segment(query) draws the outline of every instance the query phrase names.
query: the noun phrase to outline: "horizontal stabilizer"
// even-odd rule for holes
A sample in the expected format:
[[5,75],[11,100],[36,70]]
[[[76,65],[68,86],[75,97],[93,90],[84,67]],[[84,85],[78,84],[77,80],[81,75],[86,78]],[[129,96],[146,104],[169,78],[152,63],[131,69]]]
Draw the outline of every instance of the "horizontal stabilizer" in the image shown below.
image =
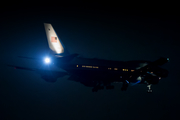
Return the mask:
[[49,70],[41,69],[33,68],[23,67],[11,65],[7,65],[7,66],[12,67],[15,69],[20,69],[25,70],[34,71],[41,75],[41,78],[48,82],[56,82],[57,78],[61,77],[65,77],[64,76],[69,74],[66,72],[59,71]]
[[42,60],[39,58],[30,57],[22,56],[17,56],[20,58],[30,59],[37,60]]
[[47,71],[52,72],[59,74],[63,74],[62,73],[67,75],[68,73],[67,72],[57,71],[52,70],[48,69],[50,70],[42,69],[34,68],[24,67],[12,65],[8,65],[6,66],[13,67],[15,69],[19,69],[32,71],[43,72],[43,71],[46,72],[44,71],[49,72]]
[[20,69],[32,71],[36,71],[36,69],[34,68],[30,68],[17,66],[12,65],[8,65],[6,66],[13,67],[15,69]]

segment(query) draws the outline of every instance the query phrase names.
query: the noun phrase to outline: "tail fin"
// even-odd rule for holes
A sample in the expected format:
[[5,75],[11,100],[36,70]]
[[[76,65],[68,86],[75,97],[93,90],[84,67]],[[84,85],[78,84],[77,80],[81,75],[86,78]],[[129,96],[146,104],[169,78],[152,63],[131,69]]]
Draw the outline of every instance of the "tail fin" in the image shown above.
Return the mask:
[[66,54],[67,56],[68,52],[69,51],[65,50],[65,47],[64,46],[58,37],[56,33],[51,24],[45,23],[44,24],[46,33],[49,46],[49,47],[55,54],[62,55]]

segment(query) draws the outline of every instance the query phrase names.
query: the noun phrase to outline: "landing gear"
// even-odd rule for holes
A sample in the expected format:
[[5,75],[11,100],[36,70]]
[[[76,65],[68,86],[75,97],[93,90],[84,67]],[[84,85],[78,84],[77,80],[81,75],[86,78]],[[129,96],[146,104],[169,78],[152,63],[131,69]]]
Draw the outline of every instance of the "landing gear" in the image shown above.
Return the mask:
[[124,81],[122,87],[121,86],[121,91],[126,91],[128,87],[129,81],[125,80],[127,81]]
[[108,85],[110,86],[106,86],[106,89],[114,89],[114,86],[112,85]]
[[152,87],[151,89],[152,84],[148,84],[147,86],[148,88],[147,92],[150,93],[152,93]]
[[99,90],[104,89],[104,86],[95,86],[92,90],[92,92],[97,92]]
[[92,90],[92,92],[97,92],[98,90],[98,89],[94,87]]

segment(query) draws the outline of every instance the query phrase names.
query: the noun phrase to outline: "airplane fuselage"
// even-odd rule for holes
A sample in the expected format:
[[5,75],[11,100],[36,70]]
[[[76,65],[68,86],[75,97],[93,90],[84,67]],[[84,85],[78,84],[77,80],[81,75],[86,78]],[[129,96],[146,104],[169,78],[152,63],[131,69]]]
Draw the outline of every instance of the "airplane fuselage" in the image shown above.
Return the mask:
[[132,73],[137,69],[146,65],[147,65],[148,61],[130,61],[126,62],[122,61],[117,61],[105,60],[97,59],[79,58],[75,58],[75,60],[74,60],[69,63],[62,62],[61,60],[58,60],[56,63],[59,67],[65,70],[72,75],[74,75],[83,79],[84,77],[84,80],[96,81],[100,81],[107,82],[105,81],[112,82],[122,82],[126,80],[130,80],[128,81],[133,83],[138,81],[136,80],[138,79],[129,79],[132,77]]

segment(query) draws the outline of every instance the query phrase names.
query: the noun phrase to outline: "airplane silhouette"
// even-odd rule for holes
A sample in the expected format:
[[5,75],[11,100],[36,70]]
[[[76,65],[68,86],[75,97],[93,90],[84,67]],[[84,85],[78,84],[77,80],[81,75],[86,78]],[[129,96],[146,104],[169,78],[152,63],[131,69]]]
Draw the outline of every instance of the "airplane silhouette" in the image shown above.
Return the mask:
[[[48,69],[23,67],[12,65],[7,65],[16,69],[20,69],[34,71],[40,74],[43,79],[49,82],[54,82],[59,78],[64,76],[67,75],[69,76],[68,80],[72,80],[78,82],[79,82],[84,85],[89,87],[93,87],[92,92],[96,92],[99,90],[104,89],[105,86],[107,90],[108,89],[114,89],[113,85],[110,84],[115,83],[122,83],[122,87],[121,89],[122,91],[126,91],[130,83],[131,85],[142,84],[146,84],[148,88],[147,92],[151,94],[152,90],[151,86],[154,84],[158,84],[160,79],[164,78],[168,76],[168,70],[159,67],[168,62],[169,62],[169,58],[166,58],[162,57],[157,60],[152,62],[150,61],[137,60],[133,61],[115,61],[99,59],[93,59],[78,57],[78,54],[70,54],[61,41],[54,30],[51,24],[45,23],[44,24],[46,33],[49,47],[51,51],[51,53],[50,57],[47,57],[43,59],[45,64],[48,66]],[[64,70],[66,71],[54,71],[50,69],[52,65],[56,66]],[[22,58],[37,60],[42,60],[42,58],[38,58],[20,56],[18,57]]]

